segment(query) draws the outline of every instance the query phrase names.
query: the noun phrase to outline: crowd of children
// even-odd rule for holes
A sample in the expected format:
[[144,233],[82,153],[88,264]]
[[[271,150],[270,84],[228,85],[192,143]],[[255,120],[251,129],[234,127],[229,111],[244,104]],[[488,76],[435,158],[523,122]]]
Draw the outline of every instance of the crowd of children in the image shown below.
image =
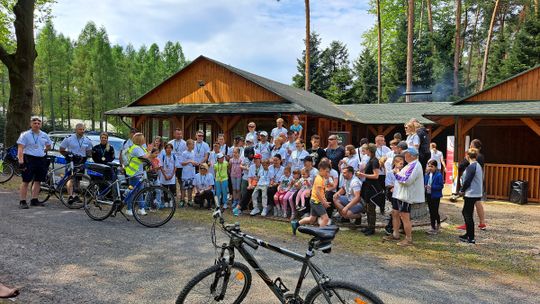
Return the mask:
[[[337,220],[351,220],[360,225],[363,213],[367,214],[367,227],[362,230],[365,235],[374,235],[377,206],[381,213],[385,213],[385,202],[391,203],[392,209],[386,230],[388,241],[400,240],[399,245],[407,246],[412,244],[410,211],[414,204],[427,202],[429,208],[431,227],[426,233],[437,234],[440,228],[439,206],[444,184],[440,170],[444,165],[442,154],[431,144],[432,157],[424,157],[422,137],[418,131],[421,125],[414,119],[406,124],[407,140],[401,140],[401,134],[396,134],[387,148],[384,136],[377,136],[374,144],[363,139],[359,148],[352,145],[341,146],[336,135],[329,135],[327,149],[320,147],[320,137],[314,134],[310,139],[311,146],[307,150],[302,135],[303,129],[299,119],[295,116],[294,123],[287,129],[282,118],[277,119],[275,128],[269,133],[265,131],[257,132],[255,122],[248,123],[248,132],[245,137],[236,136],[233,146],[227,146],[224,135],[219,135],[212,148],[203,140],[205,134],[198,130],[196,139],[184,140],[182,129],[175,130],[174,139],[164,144],[158,135],[148,147],[149,157],[158,176],[156,183],[168,187],[176,196],[178,183],[180,191],[177,195],[180,207],[196,204],[205,208],[219,207],[232,210],[235,216],[248,211],[250,215],[290,218],[294,233],[299,225],[318,223],[321,227]],[[467,234],[462,237],[463,241],[474,243],[474,227],[471,219],[475,201],[479,194],[478,177],[471,174],[481,174],[481,166],[474,165],[475,171],[469,168],[463,185],[468,208],[464,214],[467,225]],[[473,149],[468,154],[473,165],[475,155]],[[405,239],[401,241],[399,232],[402,227],[405,233]]]

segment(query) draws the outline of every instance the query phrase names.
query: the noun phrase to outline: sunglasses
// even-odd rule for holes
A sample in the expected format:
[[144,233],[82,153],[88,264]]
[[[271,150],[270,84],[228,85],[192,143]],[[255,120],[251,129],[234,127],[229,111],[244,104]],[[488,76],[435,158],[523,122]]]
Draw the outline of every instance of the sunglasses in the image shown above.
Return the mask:
[[197,135],[197,137],[203,137],[203,135],[199,135],[201,134]]
[[333,141],[334,140],[338,140],[335,138],[331,138],[327,139]]
[[255,128],[255,126],[251,125],[247,127],[251,128]]
[[34,122],[41,122],[41,120],[37,118],[35,118],[30,121]]

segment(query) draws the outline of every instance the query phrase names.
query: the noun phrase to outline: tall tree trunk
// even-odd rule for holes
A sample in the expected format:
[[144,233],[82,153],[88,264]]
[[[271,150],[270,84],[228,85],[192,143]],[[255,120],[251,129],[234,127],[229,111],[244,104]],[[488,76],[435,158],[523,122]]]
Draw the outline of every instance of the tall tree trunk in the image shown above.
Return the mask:
[[306,32],[305,45],[306,43],[305,62],[305,89],[306,91],[310,91],[310,5],[309,0],[305,0]]
[[21,132],[27,130],[29,126],[29,121],[32,111],[32,103],[34,91],[33,79],[34,65],[35,59],[37,55],[35,48],[34,33],[34,12],[35,4],[34,0],[19,0],[13,7],[15,18],[14,25],[17,44],[15,53],[9,54],[4,47],[0,46],[0,60],[5,64],[8,69],[10,84],[10,95],[7,114],[6,115],[6,125],[10,127],[5,129],[5,145],[9,146],[15,143]]
[[[413,51],[414,29],[414,0],[408,0],[408,26],[407,33],[408,31],[407,46],[407,54],[406,75],[406,92],[411,92],[413,83]],[[411,96],[407,94],[406,98],[406,102],[411,102],[412,100]]]
[[423,22],[424,10],[424,0],[421,1],[420,18],[419,25],[418,40],[420,41],[422,37]]
[[460,35],[460,59],[459,61],[460,65],[462,64],[463,54],[465,47],[465,38],[466,36],[469,23],[468,13],[469,13],[467,9],[465,9],[464,16],[464,23],[463,21],[462,31]]
[[70,84],[70,78],[68,75],[67,80],[67,89],[66,87],[67,93],[67,113],[68,129],[71,129],[71,107]]
[[540,8],[540,0],[535,0],[535,15],[538,19],[539,16]]
[[[54,105],[53,90],[52,79],[51,66],[49,61],[48,74],[48,96],[50,107],[50,119],[52,123],[52,128],[54,132],[56,129],[56,121]],[[50,60],[50,56],[48,56],[49,58]]]
[[431,4],[431,0],[427,0],[426,4],[427,8],[428,22],[428,28],[431,34],[433,34],[433,22],[432,15]]
[[378,84],[377,93],[377,103],[379,104],[381,100],[382,88],[382,32],[381,19],[380,0],[376,0],[377,8],[377,13],[378,35],[378,79],[377,86]]
[[490,26],[488,31],[488,35],[486,43],[482,68],[481,73],[480,88],[478,89],[483,90],[485,84],[487,67],[490,47],[493,30],[499,6],[500,0],[496,0],[493,11],[492,18],[491,16]]
[[476,34],[480,11],[480,5],[477,5],[476,13],[475,14],[475,18],[472,35],[471,36],[471,41],[469,46],[468,57],[468,58],[465,81],[465,88],[468,88],[470,81],[471,70],[473,55],[473,50],[474,44],[476,41]]
[[461,50],[460,52],[461,38],[461,0],[455,0],[456,9],[455,16],[456,20],[455,21],[455,31],[454,60],[453,83],[453,96],[459,96],[459,66],[460,58]]
[[7,107],[6,98],[6,75],[5,71],[2,71],[1,78],[1,83],[2,89],[1,87],[2,95],[2,114],[5,115],[6,113],[6,105]]

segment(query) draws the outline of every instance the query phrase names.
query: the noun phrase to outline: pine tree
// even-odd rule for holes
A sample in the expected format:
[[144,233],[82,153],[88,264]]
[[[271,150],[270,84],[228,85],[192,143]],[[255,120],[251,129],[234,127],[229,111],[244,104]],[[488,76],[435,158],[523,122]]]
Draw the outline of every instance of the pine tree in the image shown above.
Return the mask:
[[503,70],[504,75],[508,77],[540,64],[540,16],[531,13],[527,18],[517,34],[507,59],[504,65]]
[[[321,54],[320,45],[321,41],[317,33],[313,32],[311,35],[310,44],[310,91],[320,96],[324,96],[324,74],[322,68]],[[293,86],[304,89],[305,87],[305,50],[303,50],[301,59],[297,59],[297,69],[298,73],[293,76]]]
[[377,102],[377,64],[375,59],[369,50],[370,49],[365,48],[358,58],[353,64],[353,71],[355,78],[352,88],[353,102],[356,103],[373,103]]
[[169,40],[165,45],[162,54],[163,67],[162,78],[167,78],[171,76],[187,64],[186,59],[181,46],[178,42],[174,43]]

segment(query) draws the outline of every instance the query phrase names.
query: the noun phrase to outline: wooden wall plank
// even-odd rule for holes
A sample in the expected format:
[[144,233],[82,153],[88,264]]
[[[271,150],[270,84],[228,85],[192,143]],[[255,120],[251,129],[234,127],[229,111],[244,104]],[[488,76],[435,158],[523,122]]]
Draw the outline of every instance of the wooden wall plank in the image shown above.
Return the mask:
[[485,163],[485,173],[486,191],[488,198],[503,199],[507,200],[509,196],[510,182],[514,180],[525,180],[529,182],[529,187],[527,195],[530,202],[540,202],[540,166],[515,165],[501,164]]
[[[231,102],[276,102],[283,101],[283,98],[272,92],[267,90],[260,86],[210,61],[203,58],[189,66],[174,77],[170,78],[137,101],[136,105],[176,104]],[[204,86],[199,86],[199,81],[204,81]]]

